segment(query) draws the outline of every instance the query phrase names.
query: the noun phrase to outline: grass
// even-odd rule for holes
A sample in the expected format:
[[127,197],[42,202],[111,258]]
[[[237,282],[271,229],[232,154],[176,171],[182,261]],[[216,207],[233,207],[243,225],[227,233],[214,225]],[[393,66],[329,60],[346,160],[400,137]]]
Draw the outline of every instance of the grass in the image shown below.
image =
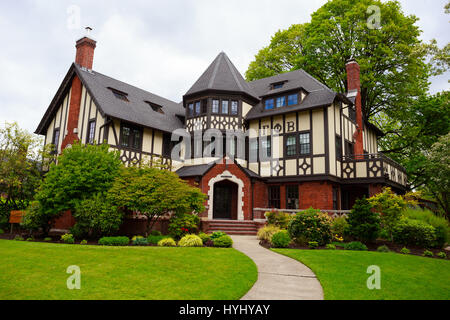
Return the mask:
[[[253,261],[243,254],[233,249],[209,248],[170,248],[148,247],[116,247],[86,246],[0,240],[0,300],[11,299],[32,299],[47,300],[52,299],[73,300],[111,299],[118,300],[139,299],[176,300],[180,299],[193,300],[229,300],[240,299],[252,286],[257,278],[257,269]],[[66,273],[67,266],[76,265],[81,268],[81,290],[67,290],[66,282],[70,274]]]
[[[409,255],[404,255],[393,253],[363,252],[336,250],[308,250],[286,249],[272,249],[274,251],[300,261],[312,269],[318,278],[324,290],[325,299],[330,300],[409,300],[413,299],[428,300],[450,300],[450,261],[441,260]],[[381,273],[381,289],[368,290],[366,283],[371,274],[367,274],[367,268],[372,265],[380,266]]]

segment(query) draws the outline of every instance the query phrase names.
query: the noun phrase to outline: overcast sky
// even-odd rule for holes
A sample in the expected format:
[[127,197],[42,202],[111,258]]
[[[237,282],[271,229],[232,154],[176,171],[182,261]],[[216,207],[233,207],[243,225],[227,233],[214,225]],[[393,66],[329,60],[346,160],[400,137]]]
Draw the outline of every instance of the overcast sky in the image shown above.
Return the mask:
[[[324,4],[326,0],[236,0],[218,1],[214,0],[118,1],[78,1],[50,0],[30,1],[0,1],[0,125],[7,121],[17,121],[21,127],[33,132],[51,101],[75,56],[74,44],[84,33],[84,26],[88,25],[94,28],[92,35],[98,42],[94,60],[94,70],[178,102],[182,100],[182,96],[199,77],[220,51],[225,51],[243,75],[259,49],[268,44],[272,35],[278,30],[288,28],[291,24],[308,22],[312,13]],[[445,15],[443,7],[448,0],[400,0],[404,12],[420,17],[418,24],[423,31],[422,40],[436,38],[440,47],[449,41],[449,15]],[[447,75],[432,79],[432,92],[450,89]],[[77,26],[76,9],[80,9],[80,28],[73,28]]]

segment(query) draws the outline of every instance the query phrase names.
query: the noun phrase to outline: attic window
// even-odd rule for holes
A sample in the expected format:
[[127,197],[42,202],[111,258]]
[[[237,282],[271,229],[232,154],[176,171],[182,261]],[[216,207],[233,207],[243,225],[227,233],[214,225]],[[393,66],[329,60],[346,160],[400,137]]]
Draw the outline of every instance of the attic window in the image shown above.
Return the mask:
[[284,82],[279,82],[271,84],[272,90],[284,88],[283,87],[286,81],[282,81]]
[[163,114],[164,114],[164,110],[163,112],[162,107],[163,106],[157,105],[148,101],[145,101],[145,103],[146,103],[151,107],[153,111]]
[[128,97],[127,99],[128,94],[124,92],[120,91],[110,87],[107,88],[110,90],[111,90],[115,97],[126,102],[129,102]]

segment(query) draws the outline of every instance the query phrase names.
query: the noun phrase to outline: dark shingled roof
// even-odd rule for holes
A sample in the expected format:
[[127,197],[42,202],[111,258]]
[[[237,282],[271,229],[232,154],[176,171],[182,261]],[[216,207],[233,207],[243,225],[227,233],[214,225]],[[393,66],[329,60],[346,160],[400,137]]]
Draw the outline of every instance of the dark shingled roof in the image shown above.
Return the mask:
[[224,52],[221,52],[206,70],[188,91],[185,96],[204,91],[209,90],[230,91],[243,93],[257,99],[257,95],[253,91],[245,80]]
[[[289,91],[295,89],[301,88],[307,92],[307,95],[300,105],[280,108],[276,108],[271,110],[265,110],[262,103],[255,105],[246,116],[246,119],[254,119],[262,117],[281,114],[289,112],[303,110],[326,105],[332,104],[338,94],[320,82],[303,70],[300,69],[290,72],[249,82],[250,86],[257,95],[262,98],[263,97]],[[278,89],[272,89],[271,84],[279,83],[284,82],[283,87]]]
[[[102,115],[120,119],[136,124],[156,129],[167,132],[171,132],[176,129],[183,128],[183,124],[179,117],[185,117],[185,112],[181,104],[172,101],[112,78],[92,70],[86,70],[74,63],[69,70],[56,95],[36,130],[36,134],[43,134],[50,123],[52,115],[56,112],[64,93],[70,84],[70,80],[76,73],[88,91]],[[122,100],[115,97],[112,91],[107,88],[112,88],[127,94],[128,102]],[[146,101],[161,106],[164,114],[154,111]]]
[[187,177],[202,176],[211,168],[215,165],[214,161],[213,163],[200,165],[186,166],[182,167],[175,172],[181,177]]

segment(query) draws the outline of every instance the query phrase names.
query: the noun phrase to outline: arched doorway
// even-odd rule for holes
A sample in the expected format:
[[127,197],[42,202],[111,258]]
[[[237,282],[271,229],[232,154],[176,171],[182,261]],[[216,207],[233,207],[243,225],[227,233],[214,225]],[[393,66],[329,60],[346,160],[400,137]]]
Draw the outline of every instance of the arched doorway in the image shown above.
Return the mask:
[[214,184],[213,214],[213,219],[224,219],[237,220],[238,218],[237,210],[238,190],[238,185],[228,180],[224,180]]

